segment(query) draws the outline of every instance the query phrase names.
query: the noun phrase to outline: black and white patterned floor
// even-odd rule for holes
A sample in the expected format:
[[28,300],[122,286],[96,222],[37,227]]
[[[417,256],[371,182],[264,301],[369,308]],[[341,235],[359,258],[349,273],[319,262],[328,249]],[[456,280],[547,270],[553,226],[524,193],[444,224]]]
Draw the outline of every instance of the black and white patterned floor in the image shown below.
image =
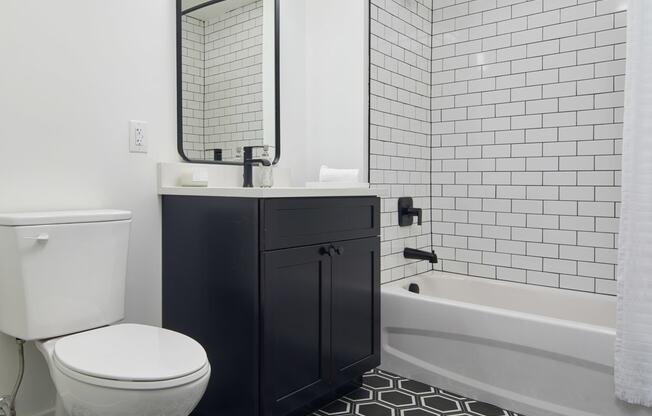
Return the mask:
[[411,380],[379,370],[374,370],[364,375],[363,386],[342,398],[335,401],[316,412],[311,416],[468,416],[520,416],[516,413],[501,409],[493,405],[469,399]]

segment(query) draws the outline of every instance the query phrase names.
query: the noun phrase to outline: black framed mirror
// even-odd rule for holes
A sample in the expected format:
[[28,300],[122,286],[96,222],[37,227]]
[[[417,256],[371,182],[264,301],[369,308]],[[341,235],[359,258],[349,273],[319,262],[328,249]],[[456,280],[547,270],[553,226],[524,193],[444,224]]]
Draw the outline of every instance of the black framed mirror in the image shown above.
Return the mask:
[[244,146],[255,146],[256,158],[267,158],[275,164],[279,162],[281,151],[280,128],[280,58],[279,25],[280,17],[279,0],[176,0],[177,56],[177,149],[184,161],[200,163],[241,165]]

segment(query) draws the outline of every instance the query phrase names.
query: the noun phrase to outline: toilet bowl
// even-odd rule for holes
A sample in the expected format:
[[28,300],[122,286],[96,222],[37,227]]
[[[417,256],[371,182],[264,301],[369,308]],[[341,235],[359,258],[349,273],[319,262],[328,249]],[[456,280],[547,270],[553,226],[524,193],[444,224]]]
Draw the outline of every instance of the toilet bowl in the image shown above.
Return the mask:
[[169,330],[143,325],[119,324],[35,343],[46,359],[58,394],[56,416],[188,416],[204,394],[211,373],[211,369],[204,350],[197,342],[186,336]]

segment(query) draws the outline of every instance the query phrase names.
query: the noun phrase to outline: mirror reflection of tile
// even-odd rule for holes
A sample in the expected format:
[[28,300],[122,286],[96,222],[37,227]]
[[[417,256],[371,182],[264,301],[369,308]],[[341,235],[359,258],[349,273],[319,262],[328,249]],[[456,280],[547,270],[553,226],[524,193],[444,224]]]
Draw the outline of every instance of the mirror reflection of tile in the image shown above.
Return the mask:
[[237,150],[242,146],[263,145],[263,85],[262,81],[263,31],[263,0],[258,0],[243,5],[232,3],[235,8],[228,10],[223,7],[212,14],[203,9],[182,16],[182,47],[183,143],[186,154],[190,159],[219,160],[227,161],[242,157]]

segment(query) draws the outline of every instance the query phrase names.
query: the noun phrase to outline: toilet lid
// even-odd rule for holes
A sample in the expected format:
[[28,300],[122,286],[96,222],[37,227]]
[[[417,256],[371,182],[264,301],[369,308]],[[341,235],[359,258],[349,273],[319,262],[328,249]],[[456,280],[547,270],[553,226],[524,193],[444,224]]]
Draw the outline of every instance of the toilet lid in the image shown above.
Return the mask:
[[76,372],[97,378],[134,381],[160,381],[178,378],[197,372],[207,364],[207,356],[201,345],[183,334],[156,327],[132,324],[120,324],[68,336],[57,341],[54,348],[54,354],[58,361],[66,367]]

